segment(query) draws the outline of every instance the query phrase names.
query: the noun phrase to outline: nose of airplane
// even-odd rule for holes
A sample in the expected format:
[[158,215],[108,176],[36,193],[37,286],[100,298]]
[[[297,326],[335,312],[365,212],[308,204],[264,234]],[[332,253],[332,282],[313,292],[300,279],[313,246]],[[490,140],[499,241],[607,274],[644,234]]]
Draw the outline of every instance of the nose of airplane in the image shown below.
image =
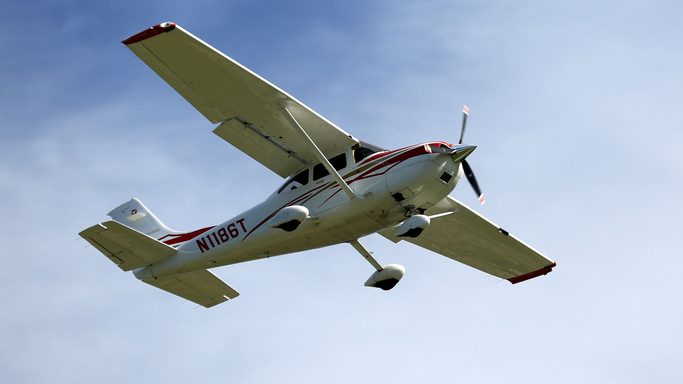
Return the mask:
[[477,147],[478,146],[472,145],[457,145],[452,148],[452,152],[451,155],[454,161],[456,162],[460,162],[462,161],[474,151]]

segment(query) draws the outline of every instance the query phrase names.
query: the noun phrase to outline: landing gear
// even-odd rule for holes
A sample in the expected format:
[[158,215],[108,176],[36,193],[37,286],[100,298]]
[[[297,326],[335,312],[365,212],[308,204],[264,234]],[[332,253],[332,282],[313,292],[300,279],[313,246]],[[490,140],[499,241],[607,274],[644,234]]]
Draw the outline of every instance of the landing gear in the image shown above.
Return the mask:
[[381,266],[369,251],[368,251],[356,240],[349,242],[376,270],[365,283],[365,286],[379,288],[386,291],[392,289],[401,279],[405,274],[405,269],[403,266],[396,264],[392,264]]
[[400,280],[404,276],[405,272],[405,268],[403,266],[396,264],[390,264],[383,267],[383,270],[374,272],[370,277],[365,283],[364,285],[368,287],[374,287],[379,288],[386,291],[392,289]]
[[413,205],[409,205],[404,207],[405,208],[404,217],[408,218],[414,215],[416,215],[423,214],[425,210],[423,209],[417,208]]
[[396,228],[395,233],[396,237],[403,237],[416,238],[429,226],[431,221],[430,217],[422,214],[418,214],[412,216],[408,218]]

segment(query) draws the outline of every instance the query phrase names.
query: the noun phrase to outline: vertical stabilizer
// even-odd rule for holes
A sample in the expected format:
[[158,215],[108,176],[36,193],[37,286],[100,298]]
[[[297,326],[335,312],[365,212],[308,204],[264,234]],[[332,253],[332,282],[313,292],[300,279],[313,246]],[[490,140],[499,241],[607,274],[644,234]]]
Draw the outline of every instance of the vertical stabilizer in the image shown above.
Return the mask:
[[108,214],[113,220],[130,228],[134,229],[151,237],[158,239],[171,234],[178,234],[178,232],[170,229],[163,224],[141,201],[136,198],[132,198],[131,200],[122,204],[111,211]]
[[188,241],[214,227],[212,226],[203,228],[188,232],[179,232],[166,227],[139,199],[133,198],[129,201],[122,204],[108,213],[113,220],[121,224],[151,237],[168,245],[176,248]]

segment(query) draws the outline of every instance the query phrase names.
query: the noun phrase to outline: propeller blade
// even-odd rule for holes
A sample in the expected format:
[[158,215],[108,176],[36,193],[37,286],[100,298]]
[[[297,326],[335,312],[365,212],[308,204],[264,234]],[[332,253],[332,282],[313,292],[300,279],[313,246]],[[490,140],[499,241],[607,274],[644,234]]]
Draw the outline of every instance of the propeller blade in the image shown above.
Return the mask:
[[485,198],[479,186],[475,176],[471,168],[466,160],[462,160],[461,164],[462,164],[464,172],[468,180],[478,197],[478,200],[482,206],[485,202]]
[[[467,146],[460,149],[462,156],[458,156],[458,160],[454,152],[454,160],[459,161],[460,161],[463,167],[463,170],[470,184],[474,190],[477,195],[479,201],[482,206],[485,202],[485,198],[479,186],[471,167],[465,159],[465,157],[471,153],[476,147],[474,146]],[[459,144],[463,144],[467,121],[470,109],[467,105],[463,105],[463,116],[460,135]]]
[[463,116],[461,128],[461,132],[459,142],[459,144],[463,144],[464,136],[466,127],[467,119],[469,112],[469,108],[467,105],[463,105]]

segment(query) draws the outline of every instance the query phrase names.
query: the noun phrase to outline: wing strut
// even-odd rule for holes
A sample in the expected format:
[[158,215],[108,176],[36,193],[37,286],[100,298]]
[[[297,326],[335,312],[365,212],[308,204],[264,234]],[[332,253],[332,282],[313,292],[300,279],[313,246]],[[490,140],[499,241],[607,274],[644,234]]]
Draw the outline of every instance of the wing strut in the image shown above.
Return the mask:
[[356,197],[355,193],[353,191],[337,171],[310,137],[292,114],[286,106],[284,106],[285,115],[291,123],[292,127],[299,131],[302,136],[310,145],[315,155],[321,162],[328,171],[336,180],[343,191],[352,199]]

